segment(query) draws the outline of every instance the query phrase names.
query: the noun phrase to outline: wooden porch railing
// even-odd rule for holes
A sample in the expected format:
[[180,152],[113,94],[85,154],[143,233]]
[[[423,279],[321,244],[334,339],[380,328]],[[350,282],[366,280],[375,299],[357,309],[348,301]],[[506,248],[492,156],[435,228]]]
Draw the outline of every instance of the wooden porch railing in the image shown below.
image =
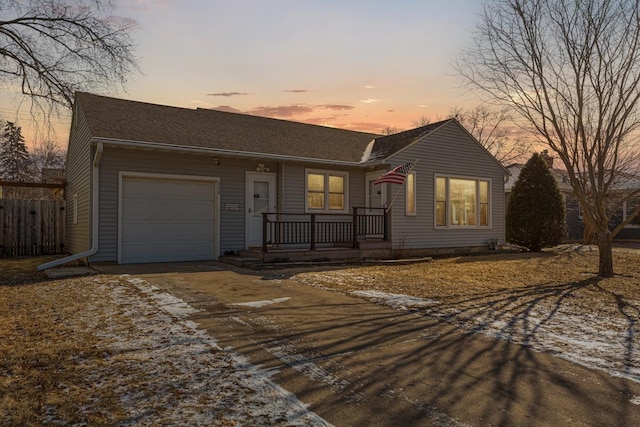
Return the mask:
[[263,213],[262,242],[262,251],[267,252],[269,246],[303,244],[309,244],[311,250],[316,250],[316,245],[324,243],[350,243],[355,249],[359,240],[364,240],[375,237],[384,240],[388,240],[388,221],[386,208],[378,208],[353,207],[352,214],[310,213]]

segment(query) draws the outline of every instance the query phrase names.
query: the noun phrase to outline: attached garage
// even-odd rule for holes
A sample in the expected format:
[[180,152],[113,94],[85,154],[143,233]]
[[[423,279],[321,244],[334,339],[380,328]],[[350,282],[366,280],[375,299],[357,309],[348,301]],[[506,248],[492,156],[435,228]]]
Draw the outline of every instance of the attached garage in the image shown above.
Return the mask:
[[121,172],[119,188],[119,226],[118,263],[142,263],[180,261],[209,260],[217,257],[218,212],[217,201],[218,180],[216,178],[128,172]]

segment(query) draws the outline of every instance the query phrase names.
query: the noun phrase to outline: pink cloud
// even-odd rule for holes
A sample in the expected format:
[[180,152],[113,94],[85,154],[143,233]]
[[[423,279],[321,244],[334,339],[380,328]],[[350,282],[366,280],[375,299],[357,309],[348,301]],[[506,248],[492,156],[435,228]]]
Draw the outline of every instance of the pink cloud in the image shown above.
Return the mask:
[[309,92],[309,90],[303,89],[288,89],[290,90],[285,90],[282,92],[295,93],[304,93]]
[[310,107],[305,105],[290,105],[288,106],[263,106],[254,108],[247,113],[251,114],[268,117],[289,117],[301,114],[307,114],[312,112],[314,110]]
[[317,105],[318,108],[320,108],[332,110],[351,110],[355,108],[354,106],[341,104],[324,104],[322,105]]
[[210,96],[219,96],[224,97],[241,96],[248,95],[248,93],[244,92],[222,92],[218,93],[209,93],[205,95]]
[[345,129],[354,130],[358,131],[374,133],[381,133],[385,128],[389,126],[388,124],[375,123],[367,122],[355,122],[336,126]]
[[305,123],[320,125],[324,125],[337,119],[337,116],[331,116],[327,117],[318,117],[301,120]]
[[227,105],[219,105],[221,106],[213,107],[210,109],[221,111],[230,112],[235,113],[246,114],[245,112]]
[[322,104],[318,105],[296,104],[290,105],[261,106],[246,110],[242,110],[226,105],[222,105],[212,108],[216,110],[276,118],[296,119],[299,121],[316,124],[324,124],[335,121],[340,117],[344,118],[349,114],[334,114],[327,116],[304,118],[304,116],[321,110],[340,111],[347,111],[355,109],[356,107],[344,104]]

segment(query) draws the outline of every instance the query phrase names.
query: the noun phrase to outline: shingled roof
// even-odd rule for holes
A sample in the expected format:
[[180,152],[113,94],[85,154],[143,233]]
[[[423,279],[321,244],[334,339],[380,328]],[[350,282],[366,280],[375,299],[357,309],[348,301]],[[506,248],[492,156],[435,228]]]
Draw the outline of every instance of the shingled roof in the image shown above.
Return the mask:
[[139,142],[167,144],[182,147],[192,147],[228,150],[240,153],[252,153],[289,156],[302,158],[352,162],[360,162],[368,144],[379,135],[269,118],[205,109],[188,109],[120,99],[79,92],[74,100],[84,113],[93,137]]
[[435,130],[453,119],[449,119],[438,122],[390,135],[377,137],[373,144],[369,161],[382,160],[386,159],[393,154],[407,147],[423,137],[429,134]]

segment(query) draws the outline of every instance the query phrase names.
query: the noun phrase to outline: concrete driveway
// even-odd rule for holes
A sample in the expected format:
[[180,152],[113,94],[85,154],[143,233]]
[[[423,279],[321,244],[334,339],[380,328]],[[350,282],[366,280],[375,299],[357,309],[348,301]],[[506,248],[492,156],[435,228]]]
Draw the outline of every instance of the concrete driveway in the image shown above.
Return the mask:
[[207,262],[195,263],[97,267],[104,274],[130,274],[148,281],[202,310],[193,318],[225,347],[229,347],[271,372],[273,380],[308,404],[312,410],[336,426],[508,425],[519,426],[550,425],[579,425],[618,426],[640,425],[640,384],[584,368],[548,354],[534,352],[525,347],[462,331],[443,321],[426,317],[417,312],[402,312],[352,297],[303,285],[287,279],[286,270],[261,274]]

